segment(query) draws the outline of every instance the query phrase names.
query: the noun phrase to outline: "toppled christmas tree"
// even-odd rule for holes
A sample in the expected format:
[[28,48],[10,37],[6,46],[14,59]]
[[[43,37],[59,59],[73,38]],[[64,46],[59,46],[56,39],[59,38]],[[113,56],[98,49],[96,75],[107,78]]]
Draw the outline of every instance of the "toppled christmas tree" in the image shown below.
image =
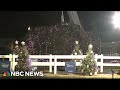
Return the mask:
[[87,55],[83,60],[81,64],[80,65],[80,70],[81,74],[86,75],[94,75],[97,71],[97,67],[96,63],[94,59],[94,54],[92,49],[92,45],[90,44],[88,48]]
[[16,43],[16,45],[14,49],[14,51],[18,56],[18,60],[17,58],[18,63],[15,68],[15,71],[30,71],[31,69],[30,70],[30,65],[29,56],[27,48],[26,50],[25,42],[22,41],[21,43],[22,45],[20,48],[18,45],[18,41],[14,42]]

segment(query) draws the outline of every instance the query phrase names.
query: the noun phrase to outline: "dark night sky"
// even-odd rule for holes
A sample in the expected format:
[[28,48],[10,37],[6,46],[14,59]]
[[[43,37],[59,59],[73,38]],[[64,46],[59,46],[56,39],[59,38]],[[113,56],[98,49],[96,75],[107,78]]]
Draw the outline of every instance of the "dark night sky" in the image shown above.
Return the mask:
[[[60,15],[61,15],[60,11],[0,11],[0,38],[14,38],[23,37],[25,35],[28,26],[39,26],[52,25],[60,22]],[[112,24],[111,23],[111,18],[113,14],[113,12],[111,11],[78,11],[78,13],[81,23],[83,27],[86,31],[96,31],[102,38],[102,42],[109,42],[116,41],[120,39],[120,31],[114,29]],[[68,17],[66,11],[65,13],[65,21],[69,22],[68,21]]]

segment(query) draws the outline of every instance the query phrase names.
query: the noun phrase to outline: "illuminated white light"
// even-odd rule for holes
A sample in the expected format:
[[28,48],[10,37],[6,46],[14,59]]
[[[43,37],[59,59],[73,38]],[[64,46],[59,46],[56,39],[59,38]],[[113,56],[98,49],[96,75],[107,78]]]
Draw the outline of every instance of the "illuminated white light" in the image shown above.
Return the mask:
[[77,53],[74,54],[77,55]]
[[120,12],[115,12],[113,18],[112,17],[113,21],[112,22],[115,28],[120,28]]
[[15,44],[18,44],[18,41],[16,39]]
[[90,43],[89,48],[92,49],[93,45],[91,44]]
[[30,30],[30,27],[28,27],[28,30]]
[[20,43],[23,45],[25,45],[25,42],[23,41]]
[[80,43],[78,42],[80,41],[75,41],[76,44]]
[[93,51],[89,52],[92,53],[93,53]]

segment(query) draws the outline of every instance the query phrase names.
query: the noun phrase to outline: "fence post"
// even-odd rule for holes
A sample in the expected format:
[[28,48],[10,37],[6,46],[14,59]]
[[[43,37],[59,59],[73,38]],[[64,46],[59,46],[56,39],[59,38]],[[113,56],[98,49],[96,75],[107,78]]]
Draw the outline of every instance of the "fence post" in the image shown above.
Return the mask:
[[103,72],[103,54],[101,54],[101,61],[100,72]]
[[9,58],[10,64],[10,71],[12,71],[12,66],[13,62],[12,58],[12,54],[9,54]]
[[[99,54],[95,54],[95,58],[94,56],[97,67],[98,69],[97,59],[97,55]],[[98,70],[93,74],[97,75],[98,71]]]
[[99,54],[95,54],[95,61],[97,64],[97,55]]
[[57,59],[58,58],[54,57],[54,74],[57,74],[57,64],[56,66]]
[[17,55],[13,54],[12,66],[12,71],[15,71],[15,56]]
[[49,61],[50,63],[49,68],[49,72],[52,72],[52,54],[50,54],[50,58]]

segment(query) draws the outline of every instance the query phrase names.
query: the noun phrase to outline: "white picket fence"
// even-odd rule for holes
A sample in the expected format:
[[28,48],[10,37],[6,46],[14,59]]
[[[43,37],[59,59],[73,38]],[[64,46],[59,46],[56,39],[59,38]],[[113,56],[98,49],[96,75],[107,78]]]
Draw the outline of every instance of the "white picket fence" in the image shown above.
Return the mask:
[[[49,66],[49,72],[52,72],[52,66],[54,66],[54,74],[57,74],[57,66],[65,66],[65,62],[59,62],[59,59],[64,59],[62,60],[67,59],[84,59],[86,55],[29,55],[29,58],[38,59],[47,59],[50,61],[48,62],[32,62],[31,65],[34,66]],[[103,66],[120,66],[120,63],[103,63],[103,60],[106,59],[116,59],[120,60],[120,56],[103,56],[102,54],[100,55],[95,54],[95,61],[97,62],[97,66],[100,66],[100,72],[103,72]],[[0,55],[0,58],[9,58],[10,64],[10,70],[13,71],[15,70],[15,66],[17,65],[17,61],[16,63],[15,60],[18,56],[19,55],[15,55],[9,54],[11,55]],[[76,62],[76,66],[79,66],[80,64],[80,62]],[[100,62],[98,62],[98,59],[100,59]],[[54,61],[52,61],[53,58]]]

